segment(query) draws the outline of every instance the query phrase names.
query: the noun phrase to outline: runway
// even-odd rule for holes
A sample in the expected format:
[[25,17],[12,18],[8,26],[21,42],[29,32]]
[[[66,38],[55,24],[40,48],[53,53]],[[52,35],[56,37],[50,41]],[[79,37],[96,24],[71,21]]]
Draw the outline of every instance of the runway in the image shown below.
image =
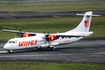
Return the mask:
[[44,62],[65,62],[80,63],[100,63],[104,64],[105,62],[105,39],[84,39],[82,40],[81,40],[77,42],[71,44],[56,46],[58,48],[54,51],[52,51],[48,49],[43,49],[39,51],[40,50],[35,49],[21,50],[15,51],[12,53],[7,53],[7,52],[4,48],[3,50],[3,45],[6,43],[4,42],[5,43],[1,42],[0,45],[0,61],[29,61]]

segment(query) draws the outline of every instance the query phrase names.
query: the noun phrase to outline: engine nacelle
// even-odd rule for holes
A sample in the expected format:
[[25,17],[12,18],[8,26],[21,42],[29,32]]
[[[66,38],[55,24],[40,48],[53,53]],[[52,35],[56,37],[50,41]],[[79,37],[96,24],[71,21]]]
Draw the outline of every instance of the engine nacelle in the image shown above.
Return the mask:
[[52,36],[48,36],[48,40],[51,41],[58,39],[59,37],[54,36],[56,35],[50,35]]
[[23,34],[23,37],[30,37],[30,33],[25,33],[27,34]]

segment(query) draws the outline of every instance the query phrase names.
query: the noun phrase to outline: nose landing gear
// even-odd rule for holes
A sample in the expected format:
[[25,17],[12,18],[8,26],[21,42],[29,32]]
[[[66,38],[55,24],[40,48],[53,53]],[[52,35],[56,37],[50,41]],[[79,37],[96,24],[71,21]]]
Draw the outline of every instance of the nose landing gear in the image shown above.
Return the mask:
[[13,50],[8,50],[8,54],[9,53],[13,52]]

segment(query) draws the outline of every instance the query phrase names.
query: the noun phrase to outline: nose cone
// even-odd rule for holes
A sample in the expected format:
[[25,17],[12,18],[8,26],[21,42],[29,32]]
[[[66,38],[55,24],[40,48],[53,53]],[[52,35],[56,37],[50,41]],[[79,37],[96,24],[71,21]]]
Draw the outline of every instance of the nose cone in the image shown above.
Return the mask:
[[8,44],[8,43],[4,45],[4,49],[10,49],[11,48],[11,44]]

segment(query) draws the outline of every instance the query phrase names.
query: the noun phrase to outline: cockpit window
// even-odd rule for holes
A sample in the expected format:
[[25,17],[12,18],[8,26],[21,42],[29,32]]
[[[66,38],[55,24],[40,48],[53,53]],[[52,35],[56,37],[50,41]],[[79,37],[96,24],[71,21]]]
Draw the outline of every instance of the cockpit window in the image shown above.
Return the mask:
[[15,41],[10,41],[7,43],[15,43]]

